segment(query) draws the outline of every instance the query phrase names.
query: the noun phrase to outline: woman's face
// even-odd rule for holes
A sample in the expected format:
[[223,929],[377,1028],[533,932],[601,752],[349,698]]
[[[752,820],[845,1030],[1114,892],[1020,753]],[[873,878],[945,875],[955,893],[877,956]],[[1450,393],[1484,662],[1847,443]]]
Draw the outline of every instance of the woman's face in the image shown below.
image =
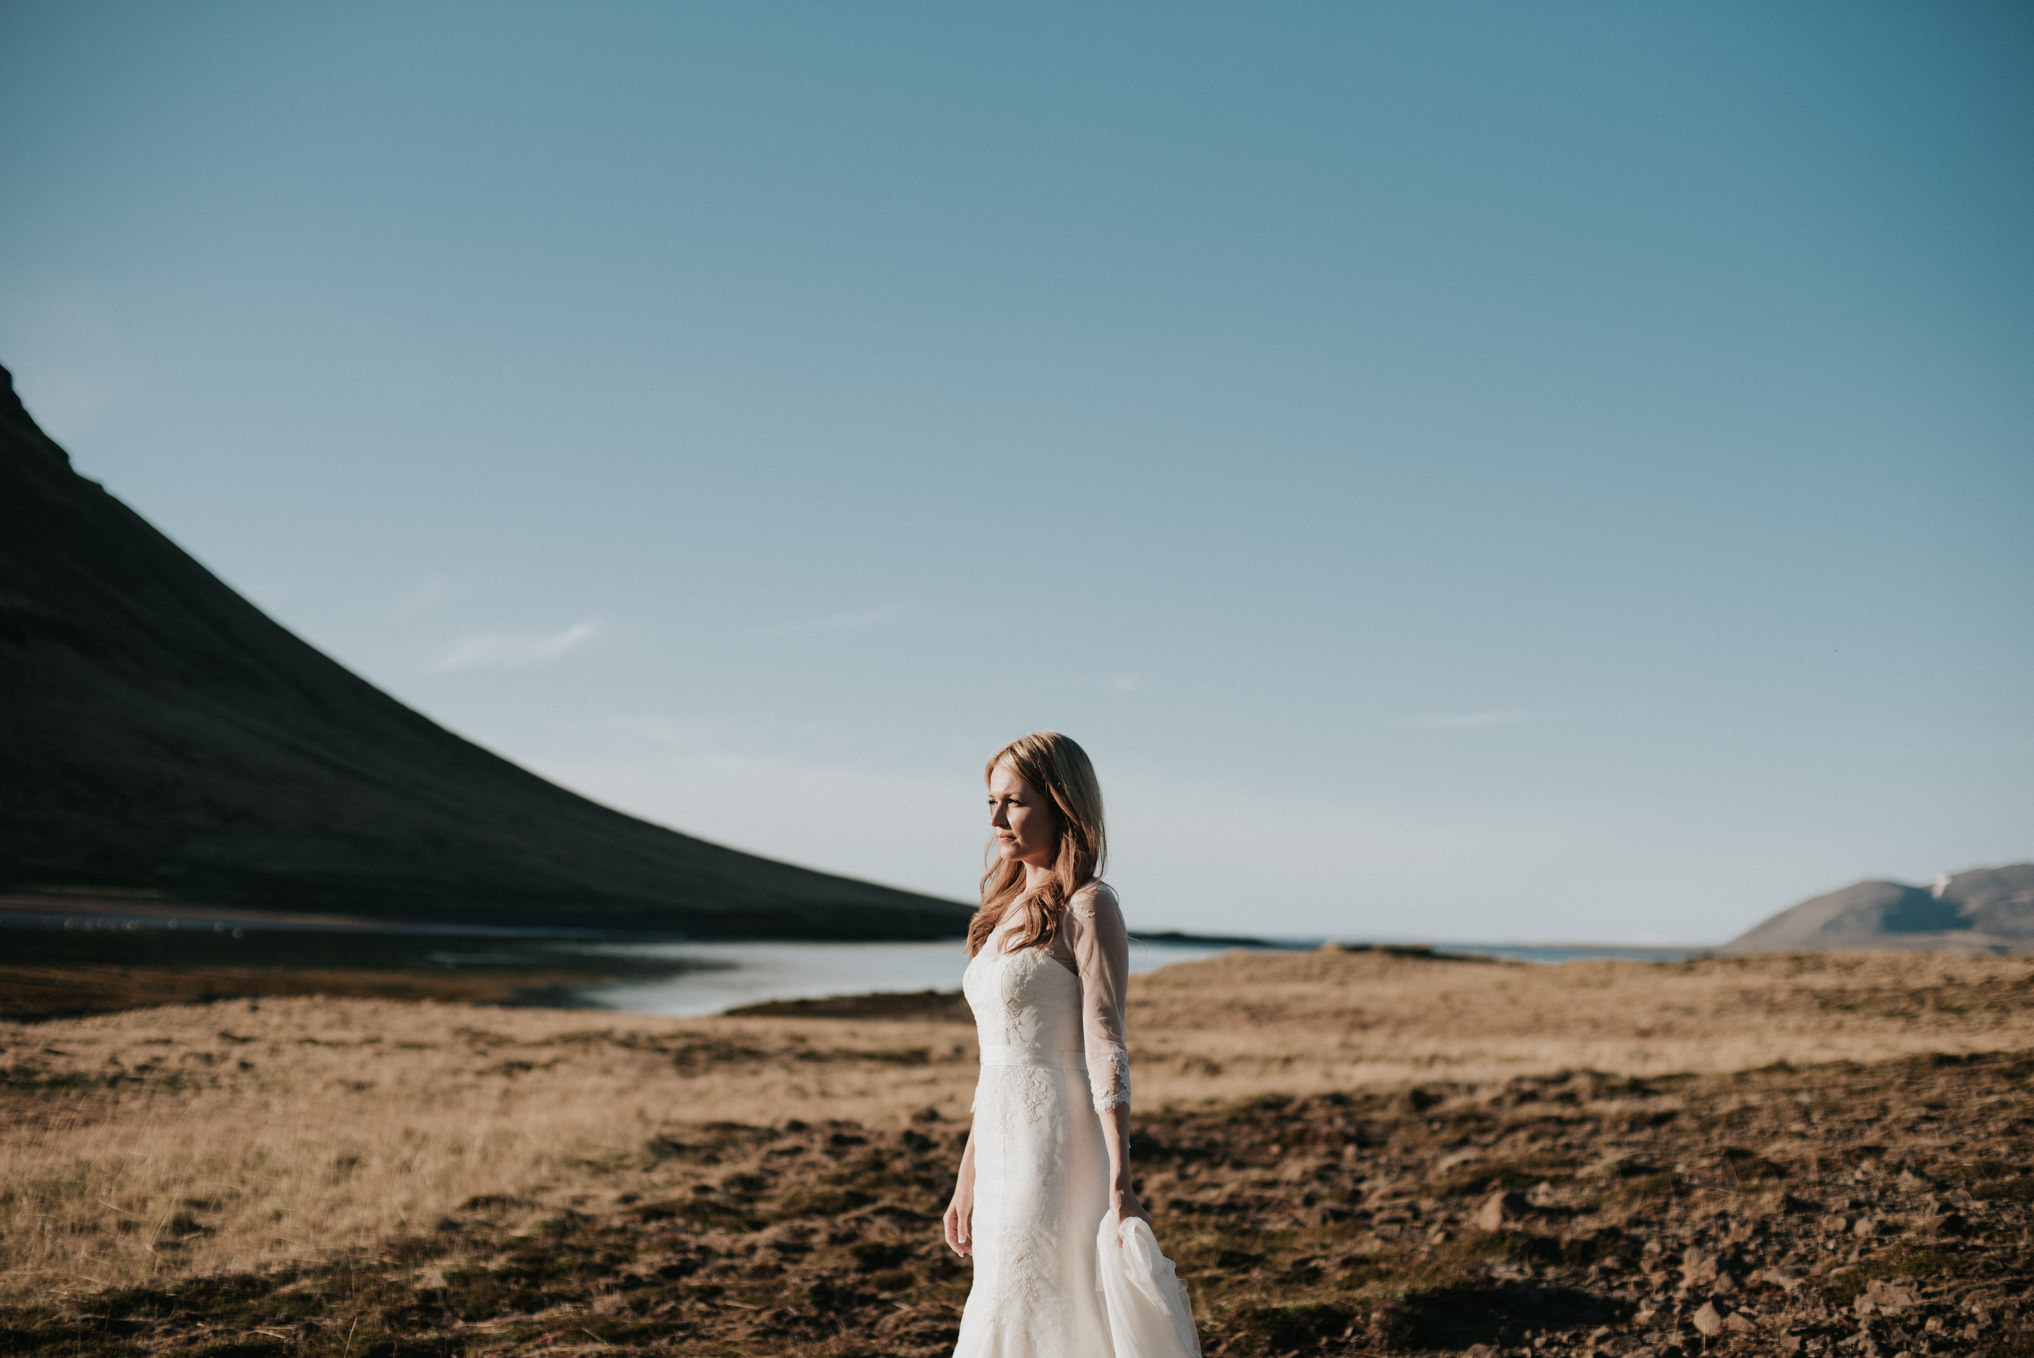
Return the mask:
[[989,778],[988,793],[992,830],[999,855],[1005,860],[1043,867],[1051,866],[1056,845],[1057,818],[1050,801],[1003,764],[998,764]]

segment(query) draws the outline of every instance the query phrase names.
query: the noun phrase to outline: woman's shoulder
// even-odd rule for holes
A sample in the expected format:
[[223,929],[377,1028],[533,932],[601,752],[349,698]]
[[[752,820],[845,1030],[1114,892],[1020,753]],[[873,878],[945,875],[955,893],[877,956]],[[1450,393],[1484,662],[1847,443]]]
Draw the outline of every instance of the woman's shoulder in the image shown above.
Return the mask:
[[1121,918],[1120,900],[1113,887],[1099,878],[1078,889],[1069,900],[1069,907],[1076,912],[1087,917],[1110,916]]

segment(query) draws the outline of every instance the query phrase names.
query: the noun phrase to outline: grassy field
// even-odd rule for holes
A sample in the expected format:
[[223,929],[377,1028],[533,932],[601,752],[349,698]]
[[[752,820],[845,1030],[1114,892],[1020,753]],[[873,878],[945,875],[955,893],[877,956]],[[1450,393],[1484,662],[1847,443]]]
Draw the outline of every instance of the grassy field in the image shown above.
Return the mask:
[[[1134,979],[1131,1014],[1141,1184],[1198,1300],[1211,1354],[1538,1351],[2034,1353],[2019,1300],[2029,1293],[2034,960],[1873,955],[1531,966],[1366,953],[1230,954]],[[0,1347],[44,1354],[200,1352],[230,1358],[623,1350],[740,1354],[935,1354],[949,1344],[967,1273],[936,1240],[975,1073],[972,1032],[953,1005],[891,1004],[882,1013],[685,1019],[300,996],[185,1005],[1,1026]]]

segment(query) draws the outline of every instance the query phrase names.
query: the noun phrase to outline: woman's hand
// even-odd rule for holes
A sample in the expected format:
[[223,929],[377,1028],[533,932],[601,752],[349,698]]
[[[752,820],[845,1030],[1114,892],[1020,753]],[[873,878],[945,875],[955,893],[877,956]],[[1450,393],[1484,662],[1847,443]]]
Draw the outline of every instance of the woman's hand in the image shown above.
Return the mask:
[[1150,1216],[1129,1185],[1125,1183],[1117,1186],[1112,1190],[1112,1207],[1119,1225],[1131,1219],[1143,1220],[1148,1226],[1152,1224]]
[[971,1133],[964,1148],[957,1174],[954,1194],[943,1215],[943,1228],[946,1245],[958,1256],[967,1257],[972,1254],[972,1220],[974,1173],[974,1146]]
[[969,1257],[972,1251],[972,1183],[964,1181],[957,1185],[954,1195],[943,1215],[943,1227],[946,1244],[959,1257]]

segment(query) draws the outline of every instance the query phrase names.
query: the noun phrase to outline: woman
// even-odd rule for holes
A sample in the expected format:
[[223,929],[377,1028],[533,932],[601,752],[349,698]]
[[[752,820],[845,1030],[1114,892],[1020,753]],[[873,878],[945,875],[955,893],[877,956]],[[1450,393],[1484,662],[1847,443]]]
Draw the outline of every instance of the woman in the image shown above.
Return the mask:
[[982,1057],[974,1120],[943,1226],[949,1248],[974,1260],[974,1282],[960,1326],[956,1358],[1117,1358],[1098,1274],[1097,1238],[1104,1219],[1150,1221],[1131,1188],[1127,1151],[1130,1088],[1123,1022],[1128,940],[1117,897],[1099,878],[1105,851],[1102,799],[1092,765],[1077,743],[1055,732],[1038,732],[1006,745],[986,765],[992,838],[979,909],[970,924],[964,991],[977,1021]]

